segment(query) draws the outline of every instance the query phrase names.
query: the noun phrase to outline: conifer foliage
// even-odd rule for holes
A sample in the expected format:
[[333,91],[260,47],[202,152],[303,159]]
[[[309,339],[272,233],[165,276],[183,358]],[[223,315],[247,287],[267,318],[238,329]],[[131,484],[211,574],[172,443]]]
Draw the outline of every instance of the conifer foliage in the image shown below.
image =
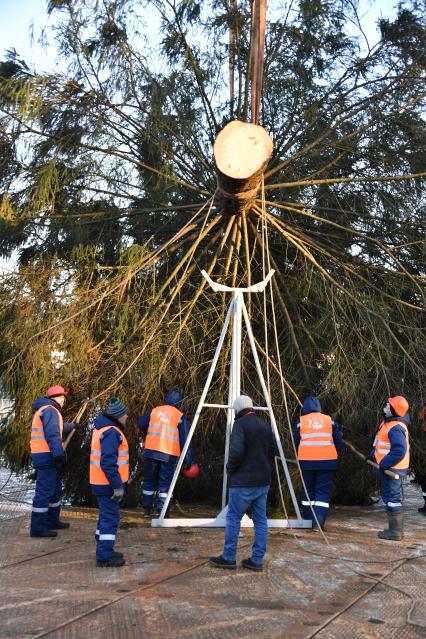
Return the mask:
[[[87,397],[91,399],[82,421],[87,423],[70,446],[66,471],[67,493],[78,502],[87,496],[87,453],[91,417],[114,391],[130,406],[132,419],[162,400],[167,388],[178,387],[184,392],[186,413],[191,417],[204,382],[229,300],[209,290],[199,271],[204,268],[217,281],[234,286],[257,282],[269,266],[276,270],[270,296],[252,295],[248,303],[286,450],[293,457],[288,421],[297,415],[302,397],[318,393],[326,409],[344,423],[344,435],[367,452],[384,401],[389,394],[404,394],[415,407],[424,388],[425,334],[425,127],[422,115],[425,99],[425,27],[419,2],[402,3],[394,20],[380,20],[375,43],[366,38],[354,2],[313,0],[290,3],[269,2],[260,121],[274,141],[274,152],[256,200],[244,214],[236,215],[216,199],[216,173],[211,149],[218,133],[231,119],[250,120],[250,2],[221,0],[109,0],[94,3],[81,0],[49,0],[47,31],[57,44],[59,60],[47,71],[35,69],[13,49],[0,64],[0,253],[16,256],[16,268],[0,278],[0,353],[2,386],[15,405],[0,433],[0,446],[14,469],[27,466],[31,402],[55,381],[70,389],[69,419]],[[195,453],[202,466],[201,478],[191,490],[202,498],[220,489],[225,415],[213,410],[204,413],[195,440]],[[362,500],[371,488],[371,479],[349,456],[339,480],[338,498],[348,501]],[[254,367],[245,344],[243,391],[261,400]],[[213,384],[211,402],[225,402],[227,391],[227,362],[224,356]],[[141,476],[137,428],[131,425],[133,480]]]

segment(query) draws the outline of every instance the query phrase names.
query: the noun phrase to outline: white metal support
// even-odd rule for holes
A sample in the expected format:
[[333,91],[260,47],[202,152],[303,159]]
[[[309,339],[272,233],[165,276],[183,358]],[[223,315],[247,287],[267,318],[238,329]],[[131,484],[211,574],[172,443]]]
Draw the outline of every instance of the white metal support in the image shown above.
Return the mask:
[[[269,411],[272,429],[274,434],[297,519],[296,520],[278,519],[268,520],[268,526],[285,528],[289,527],[302,528],[311,527],[311,521],[302,519],[281,442],[271,402],[262,371],[249,318],[243,296],[243,292],[262,292],[273,275],[275,270],[271,270],[263,281],[259,283],[246,288],[232,288],[214,282],[204,270],[202,274],[215,292],[224,291],[233,293],[208,375],[187,438],[176,467],[170,487],[159,518],[152,520],[152,526],[176,527],[180,526],[215,527],[224,527],[226,523],[226,512],[227,478],[226,465],[228,461],[231,432],[235,416],[233,406],[234,400],[241,392],[241,356],[242,322],[243,318],[248,335],[253,356],[267,407],[255,407],[255,410]],[[165,515],[186,455],[194,434],[202,409],[207,407],[222,408],[226,409],[227,417],[222,494],[222,510],[215,519],[165,519]],[[231,318],[232,316],[232,334],[228,400],[227,404],[210,404],[205,402],[217,364]],[[253,527],[253,521],[245,515],[241,523],[242,527]]]
[[233,323],[231,349],[231,355],[229,381],[229,387],[226,430],[224,462],[222,494],[222,509],[226,507],[227,483],[227,475],[226,466],[228,462],[229,455],[230,437],[235,417],[235,412],[233,408],[234,399],[241,394],[241,337],[243,297],[241,292],[235,291],[233,299]]
[[268,406],[272,429],[274,434],[280,457],[283,467],[296,515],[298,520],[302,519],[299,507],[286,460],[279,435],[274,413],[269,395],[261,367],[256,347],[249,317],[244,301],[243,302],[243,313],[246,327],[258,375],[262,388],[265,400]]

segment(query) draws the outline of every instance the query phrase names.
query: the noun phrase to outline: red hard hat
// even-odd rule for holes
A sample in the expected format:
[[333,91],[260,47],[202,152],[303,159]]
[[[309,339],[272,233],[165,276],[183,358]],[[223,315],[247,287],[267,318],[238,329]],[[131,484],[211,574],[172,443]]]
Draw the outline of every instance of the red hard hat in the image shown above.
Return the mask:
[[197,463],[193,463],[189,469],[188,470],[184,470],[182,471],[183,475],[187,478],[194,478],[198,477],[200,469],[199,470],[199,466]]
[[49,387],[46,393],[47,398],[48,397],[63,396],[67,396],[68,394],[66,390],[61,386],[59,385],[54,385],[56,386]]
[[409,403],[404,397],[400,396],[389,397],[388,402],[392,407],[397,416],[401,417],[405,415],[409,408]]

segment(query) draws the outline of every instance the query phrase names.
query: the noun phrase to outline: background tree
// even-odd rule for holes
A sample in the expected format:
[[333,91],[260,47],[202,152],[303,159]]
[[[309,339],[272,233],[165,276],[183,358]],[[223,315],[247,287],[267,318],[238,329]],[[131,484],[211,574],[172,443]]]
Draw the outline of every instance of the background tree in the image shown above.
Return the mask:
[[[424,385],[425,215],[422,187],[425,175],[424,78],[424,27],[420,3],[402,3],[394,21],[380,20],[380,41],[370,46],[360,27],[358,36],[348,35],[347,23],[360,24],[354,2],[300,2],[282,6],[268,3],[272,17],[267,24],[260,122],[273,138],[275,152],[265,175],[265,186],[246,210],[237,216],[217,192],[212,147],[217,134],[230,119],[249,120],[251,87],[251,3],[224,2],[108,0],[90,5],[82,1],[50,0],[48,8],[61,59],[56,73],[38,73],[11,51],[0,67],[1,158],[0,163],[1,194],[0,247],[3,255],[17,254],[17,270],[0,279],[1,377],[7,393],[15,399],[14,411],[1,433],[2,448],[13,468],[26,466],[31,401],[56,377],[71,388],[71,412],[89,396],[88,418],[113,391],[125,398],[135,416],[161,400],[167,387],[178,386],[185,392],[187,413],[194,409],[215,347],[227,300],[208,291],[199,271],[204,267],[214,278],[232,286],[257,281],[270,266],[277,271],[269,294],[248,301],[287,452],[292,453],[289,422],[298,412],[301,397],[315,392],[344,424],[349,438],[367,451],[384,399],[391,393],[403,393],[416,405]],[[202,497],[219,491],[224,439],[223,415],[206,411],[194,444],[204,472],[193,492]],[[89,430],[74,442],[67,468],[67,491],[76,500],[86,499],[85,459],[76,449],[88,446]],[[338,499],[363,500],[374,481],[349,462],[350,473],[340,476]],[[224,356],[212,393],[212,401],[222,402],[227,392],[227,362]],[[244,391],[260,398],[253,364],[247,354],[244,358]],[[140,476],[136,431],[131,438],[135,478]],[[234,80],[229,91],[228,67]]]

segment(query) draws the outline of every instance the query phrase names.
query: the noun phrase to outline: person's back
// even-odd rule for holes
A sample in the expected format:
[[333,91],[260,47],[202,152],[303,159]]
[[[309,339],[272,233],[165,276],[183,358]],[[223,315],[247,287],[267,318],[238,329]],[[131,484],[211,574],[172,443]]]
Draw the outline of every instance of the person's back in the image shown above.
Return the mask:
[[230,478],[230,487],[252,487],[269,485],[271,480],[270,461],[274,447],[272,430],[270,424],[255,414],[253,409],[249,408],[240,412],[236,417],[231,437],[229,456],[227,468]]
[[242,517],[251,508],[254,528],[254,541],[252,549],[252,556],[242,561],[242,567],[254,570],[262,570],[263,560],[265,554],[268,527],[266,510],[268,493],[271,479],[270,459],[275,449],[273,433],[269,424],[255,414],[251,397],[242,395],[235,399],[233,405],[236,415],[231,435],[227,470],[229,477],[229,494],[223,555],[209,559],[211,565],[221,568],[235,569],[238,538]]

